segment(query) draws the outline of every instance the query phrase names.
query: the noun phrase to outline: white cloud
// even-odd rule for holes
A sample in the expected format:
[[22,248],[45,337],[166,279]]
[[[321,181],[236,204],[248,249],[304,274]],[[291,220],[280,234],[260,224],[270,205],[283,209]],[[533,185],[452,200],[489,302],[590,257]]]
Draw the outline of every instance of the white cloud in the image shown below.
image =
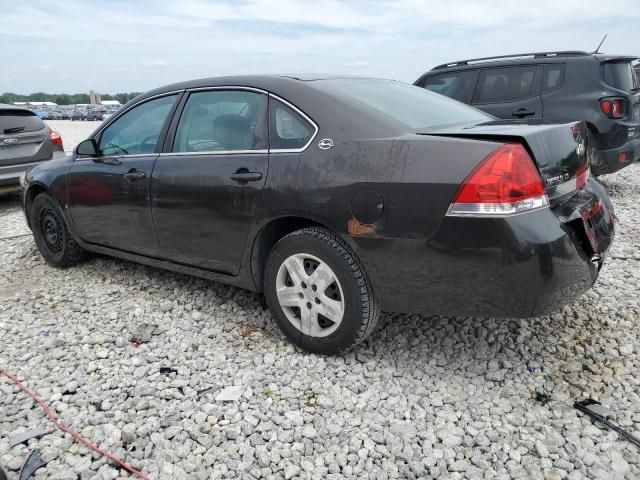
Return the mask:
[[[0,43],[12,45],[10,61],[3,63],[0,91],[75,90],[93,88],[103,92],[146,89],[174,81],[197,77],[239,73],[300,72],[322,71],[367,74],[411,81],[435,64],[466,58],[541,50],[593,49],[607,30],[610,34],[602,50],[614,53],[640,54],[640,11],[635,0],[537,0],[533,2],[502,0],[191,0],[84,2],[80,0],[39,0],[6,5],[0,18]],[[57,59],[45,78],[36,73],[46,55]],[[62,76],[62,71],[81,71],[83,75]],[[169,67],[156,69],[149,76],[149,67]]]
[[148,62],[144,65],[148,66],[161,67],[168,66],[168,62],[167,62],[163,60],[154,60],[149,62]]

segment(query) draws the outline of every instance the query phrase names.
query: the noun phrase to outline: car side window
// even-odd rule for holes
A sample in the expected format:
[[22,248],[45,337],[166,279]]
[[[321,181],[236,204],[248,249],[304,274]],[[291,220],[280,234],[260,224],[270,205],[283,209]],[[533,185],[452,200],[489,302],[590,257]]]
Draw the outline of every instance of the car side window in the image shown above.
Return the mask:
[[265,94],[242,90],[214,90],[191,93],[186,103],[178,125],[172,151],[177,152],[197,152],[238,151],[266,149],[266,120],[267,98]]
[[562,86],[563,79],[564,75],[564,64],[550,64],[548,65],[544,65],[543,71],[542,84],[542,91],[547,92],[553,90]]
[[434,92],[445,95],[456,100],[469,103],[474,90],[477,71],[461,71],[461,72],[441,74],[428,77],[425,81],[423,87]]
[[491,68],[482,71],[479,79],[478,90],[474,103],[479,104],[506,102],[518,100],[530,97],[535,94],[535,82],[537,66],[535,65],[526,66],[497,68]]
[[99,148],[102,154],[107,156],[112,155],[142,154],[155,152],[157,143],[164,124],[178,95],[170,95],[148,101],[131,109],[116,120],[103,131],[100,137]]
[[315,132],[314,126],[301,115],[288,106],[277,100],[272,98],[270,101],[270,149],[301,149],[307,144]]

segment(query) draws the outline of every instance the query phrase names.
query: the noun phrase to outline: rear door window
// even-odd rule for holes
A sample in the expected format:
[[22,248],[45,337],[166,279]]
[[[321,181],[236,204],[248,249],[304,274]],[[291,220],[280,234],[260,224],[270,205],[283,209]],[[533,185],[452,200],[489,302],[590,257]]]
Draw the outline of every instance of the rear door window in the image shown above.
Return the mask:
[[632,62],[608,62],[603,64],[604,76],[605,83],[617,89],[629,92],[640,88],[639,80],[636,72],[631,63]]
[[453,73],[447,73],[428,77],[423,83],[423,87],[431,91],[444,95],[462,102],[469,103],[473,94],[478,72],[474,71],[464,71]]
[[173,152],[223,152],[257,150],[266,148],[266,117],[267,95],[251,91],[237,90],[213,90],[191,93],[180,119],[173,147]]
[[561,87],[563,82],[564,76],[564,71],[565,67],[564,64],[552,64],[544,65],[543,71],[542,84],[542,91],[547,92]]
[[3,108],[5,109],[0,108],[0,134],[14,134],[32,132],[42,130],[45,126],[43,121],[33,112],[26,110]]
[[474,103],[479,104],[483,104],[505,102],[510,102],[531,97],[537,94],[536,81],[537,65],[524,66],[486,69],[481,72],[478,84],[476,96]]

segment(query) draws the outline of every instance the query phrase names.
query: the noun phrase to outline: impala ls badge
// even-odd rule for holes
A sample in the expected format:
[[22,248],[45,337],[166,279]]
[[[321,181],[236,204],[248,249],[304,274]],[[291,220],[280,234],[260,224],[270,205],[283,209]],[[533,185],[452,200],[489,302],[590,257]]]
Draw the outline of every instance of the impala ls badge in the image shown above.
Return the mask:
[[4,139],[3,143],[8,144],[14,144],[18,142],[18,139],[14,138],[6,138],[8,139]]
[[334,143],[332,139],[327,138],[320,140],[318,143],[318,147],[321,149],[326,150],[334,147]]

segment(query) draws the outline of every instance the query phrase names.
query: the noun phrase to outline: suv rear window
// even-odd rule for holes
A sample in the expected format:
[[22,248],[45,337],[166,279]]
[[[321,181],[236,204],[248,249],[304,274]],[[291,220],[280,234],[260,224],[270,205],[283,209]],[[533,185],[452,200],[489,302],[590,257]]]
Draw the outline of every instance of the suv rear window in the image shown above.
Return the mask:
[[636,70],[632,66],[631,62],[608,62],[603,64],[604,74],[604,82],[615,88],[628,92],[638,89],[640,85]]
[[6,134],[32,132],[40,130],[44,128],[44,122],[34,113],[27,110],[0,108],[0,133]]
[[508,102],[526,98],[534,95],[534,83],[537,68],[534,64],[530,66],[498,68],[487,69],[482,71],[478,87],[477,100],[473,103],[483,104],[487,103]]

